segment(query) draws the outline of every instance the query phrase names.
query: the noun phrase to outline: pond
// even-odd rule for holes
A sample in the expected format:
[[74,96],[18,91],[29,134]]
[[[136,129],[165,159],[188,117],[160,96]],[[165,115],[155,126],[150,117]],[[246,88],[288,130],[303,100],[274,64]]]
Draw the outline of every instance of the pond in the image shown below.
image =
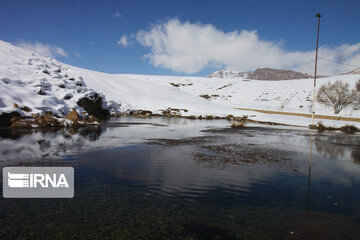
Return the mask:
[[300,128],[248,124],[241,128],[230,128],[231,122],[224,120],[193,120],[178,118],[114,118],[99,127],[57,131],[0,129],[0,166],[72,166],[75,170],[75,196],[71,199],[0,199],[0,239],[360,239],[360,135],[335,132],[320,133]]

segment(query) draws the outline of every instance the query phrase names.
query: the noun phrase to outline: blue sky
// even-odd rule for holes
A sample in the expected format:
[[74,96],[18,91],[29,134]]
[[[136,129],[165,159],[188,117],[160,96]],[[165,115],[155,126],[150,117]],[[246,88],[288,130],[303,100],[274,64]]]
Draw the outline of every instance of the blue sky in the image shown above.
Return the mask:
[[[258,67],[266,67],[285,68],[309,72],[313,63],[313,52],[315,45],[317,20],[314,15],[318,12],[322,13],[320,38],[321,54],[323,58],[356,66],[360,65],[360,1],[356,0],[337,1],[333,0],[273,1],[268,0],[256,1],[228,1],[200,0],[164,1],[160,0],[142,1],[133,0],[127,1],[35,1],[1,0],[0,5],[0,39],[24,46],[30,46],[38,43],[48,47],[55,58],[69,64],[94,70],[112,73],[156,74],[177,75],[205,75],[217,69],[246,70],[253,70]],[[331,73],[335,67],[338,72],[351,69],[325,62],[319,68],[320,73]],[[125,44],[117,44],[121,37],[127,40]],[[55,51],[56,47],[61,48],[63,52]]]

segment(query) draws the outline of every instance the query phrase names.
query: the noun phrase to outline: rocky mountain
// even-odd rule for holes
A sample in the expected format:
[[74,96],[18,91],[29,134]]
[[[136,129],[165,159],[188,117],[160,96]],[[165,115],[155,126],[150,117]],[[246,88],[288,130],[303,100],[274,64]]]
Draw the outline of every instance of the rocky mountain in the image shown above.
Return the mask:
[[248,79],[261,80],[284,80],[301,79],[314,78],[311,75],[299,72],[297,72],[290,70],[275,69],[269,68],[260,68],[253,71],[255,72],[249,73]]
[[267,68],[259,68],[252,72],[244,72],[228,71],[220,70],[213,73],[207,76],[207,77],[212,78],[210,77],[225,78],[238,78],[236,77],[256,80],[282,80],[303,79],[312,78],[314,77],[310,75],[305,73],[298,72],[290,70],[277,69]]

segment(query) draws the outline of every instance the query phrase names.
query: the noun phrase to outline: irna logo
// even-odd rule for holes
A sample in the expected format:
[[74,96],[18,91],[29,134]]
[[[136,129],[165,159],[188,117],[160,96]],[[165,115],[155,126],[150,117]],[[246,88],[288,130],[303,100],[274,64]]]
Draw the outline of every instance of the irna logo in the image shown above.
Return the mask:
[[72,198],[74,195],[74,169],[71,167],[5,167],[3,170],[3,196],[6,198]]
[[51,174],[53,175],[47,174],[17,174],[19,173],[13,174],[9,172],[8,173],[8,186],[11,188],[34,188],[38,187],[47,188],[50,186],[54,188],[65,187],[69,188],[69,185],[64,174]]

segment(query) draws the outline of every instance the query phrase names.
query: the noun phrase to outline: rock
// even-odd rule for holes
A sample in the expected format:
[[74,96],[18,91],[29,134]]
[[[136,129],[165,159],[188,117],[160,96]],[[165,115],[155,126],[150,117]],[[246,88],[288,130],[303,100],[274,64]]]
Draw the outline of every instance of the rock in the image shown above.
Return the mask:
[[235,117],[234,120],[239,121],[246,121],[248,117],[245,115],[241,117]]
[[107,119],[110,117],[110,113],[108,109],[103,109],[102,106],[103,98],[97,93],[96,93],[92,95],[89,95],[78,100],[77,104],[81,107],[90,115],[92,115],[99,118],[100,119]]
[[89,119],[89,123],[99,123],[100,122],[98,118],[94,116],[90,116]]
[[20,114],[17,112],[11,112],[13,113],[8,113],[0,115],[0,122],[1,126],[16,128],[28,128],[43,127],[41,128],[50,127],[56,127],[54,128],[60,127],[60,124],[57,118],[54,117],[51,112],[47,112],[42,115],[40,114],[34,114],[30,117],[24,117],[22,118]]
[[21,108],[20,106],[20,110],[27,112],[31,112],[33,110],[31,108],[26,106],[22,106]]
[[73,94],[69,93],[68,93],[64,96],[64,100],[68,100],[72,98],[73,96]]
[[169,108],[165,110],[160,110],[162,111],[162,115],[164,116],[171,117],[181,117],[180,111],[183,110],[187,110],[185,109],[180,109],[170,108],[169,106]]
[[129,112],[130,117],[131,116],[143,118],[146,118],[153,115],[152,111],[144,110],[133,110]]
[[42,95],[46,95],[46,91],[51,91],[52,84],[47,81],[48,80],[44,78],[40,80],[40,89],[37,93],[37,94]]
[[212,97],[206,94],[202,94],[204,95],[200,95],[198,96],[202,97],[206,99],[210,99]]
[[227,121],[228,120],[230,120],[234,119],[234,116],[230,114],[226,116]]
[[196,119],[196,116],[194,115],[189,115],[191,116],[186,116],[183,118],[192,119]]
[[29,107],[25,106],[20,107],[17,103],[14,103],[14,108],[16,108],[26,112],[30,112],[33,110]]
[[20,118],[22,116],[17,112],[11,112],[9,113],[2,113],[0,116],[0,127],[9,127],[11,125],[12,121],[13,121]]
[[77,86],[83,86],[83,83],[80,81],[79,81],[74,84]]
[[76,110],[74,108],[68,115],[67,113],[66,119],[70,120],[75,123],[76,122],[78,121],[80,117],[79,116]]
[[46,95],[46,93],[42,88],[36,93],[39,95]]
[[14,119],[11,123],[11,127],[14,128],[32,128],[36,126],[38,126],[36,121],[33,119],[25,119],[27,118],[23,119],[19,118],[20,119]]
[[39,126],[40,127],[60,127],[60,124],[58,120],[54,117],[53,117],[52,113],[48,112],[44,113],[46,114],[40,115],[36,115],[34,119],[35,119],[35,124]]
[[142,110],[142,112],[141,110],[139,114],[141,115],[150,116],[152,115],[152,111]]

